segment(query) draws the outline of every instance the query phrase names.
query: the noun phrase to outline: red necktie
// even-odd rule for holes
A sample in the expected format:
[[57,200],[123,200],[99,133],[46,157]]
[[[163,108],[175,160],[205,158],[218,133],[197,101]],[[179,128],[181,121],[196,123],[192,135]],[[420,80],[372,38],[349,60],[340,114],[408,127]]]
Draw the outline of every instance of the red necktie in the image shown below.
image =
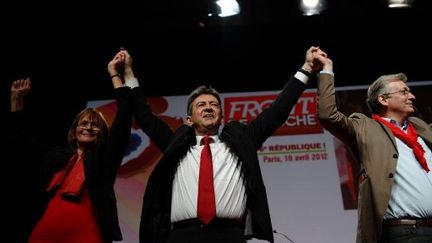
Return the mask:
[[204,224],[208,224],[216,215],[215,197],[214,191],[212,161],[212,157],[209,143],[211,138],[208,135],[203,138],[204,142],[204,146],[201,153],[200,169],[199,173],[198,192],[198,198],[197,211],[198,217]]

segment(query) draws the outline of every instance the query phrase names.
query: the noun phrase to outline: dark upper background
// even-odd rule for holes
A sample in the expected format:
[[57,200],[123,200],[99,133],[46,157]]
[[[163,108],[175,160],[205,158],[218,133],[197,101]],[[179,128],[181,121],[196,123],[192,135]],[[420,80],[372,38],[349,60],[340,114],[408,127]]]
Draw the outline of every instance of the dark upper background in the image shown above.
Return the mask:
[[[129,0],[97,3],[88,0],[43,2],[19,0],[2,3],[0,21],[2,44],[3,42],[1,82],[2,112],[8,110],[9,100],[8,94],[10,83],[15,79],[30,76],[33,82],[33,92],[28,96],[27,108],[36,120],[35,127],[44,138],[64,138],[70,122],[77,112],[85,106],[87,100],[113,98],[112,86],[106,70],[107,64],[121,46],[126,47],[134,57],[134,69],[147,95],[185,95],[201,83],[210,83],[221,92],[234,92],[268,90],[279,90],[287,79],[302,65],[306,49],[313,44],[323,48],[334,61],[337,86],[369,84],[381,74],[405,72],[411,80],[432,80],[432,73],[430,69],[432,10],[430,0],[417,0],[411,9],[387,9],[384,0],[329,0],[327,11],[317,16],[302,16],[297,5],[299,1],[285,0],[240,0],[241,15],[222,19],[207,17],[210,0],[166,0],[137,2]],[[65,130],[64,134],[46,135],[46,127]],[[313,81],[310,87],[317,87]]]

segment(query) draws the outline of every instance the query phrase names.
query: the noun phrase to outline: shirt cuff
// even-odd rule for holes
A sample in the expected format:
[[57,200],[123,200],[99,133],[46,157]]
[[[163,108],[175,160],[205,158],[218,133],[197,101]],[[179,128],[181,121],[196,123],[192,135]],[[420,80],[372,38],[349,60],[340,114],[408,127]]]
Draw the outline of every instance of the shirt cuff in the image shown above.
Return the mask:
[[334,72],[330,70],[322,70],[321,69],[320,74],[328,74],[334,76]]
[[309,79],[310,78],[301,72],[297,71],[295,75],[293,76],[305,84],[308,84]]
[[139,84],[137,79],[135,78],[130,78],[132,79],[128,79],[126,80],[124,85],[131,88],[132,89],[136,87],[139,87]]

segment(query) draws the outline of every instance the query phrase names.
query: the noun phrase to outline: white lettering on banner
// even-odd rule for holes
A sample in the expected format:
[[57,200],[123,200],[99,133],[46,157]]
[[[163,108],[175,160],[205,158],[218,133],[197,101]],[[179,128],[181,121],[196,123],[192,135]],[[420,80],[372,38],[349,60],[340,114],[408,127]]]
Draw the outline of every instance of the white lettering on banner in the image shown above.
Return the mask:
[[286,121],[285,124],[290,127],[297,126],[303,126],[318,125],[318,123],[316,119],[316,115],[312,114],[307,114],[309,115],[303,115],[299,116],[299,115],[292,116],[290,115]]
[[[322,133],[323,129],[319,124],[316,113],[316,93],[303,93],[290,112],[286,121],[274,132],[273,136],[279,136],[291,134],[303,134]],[[271,105],[277,97],[277,95],[264,95],[262,96],[241,96],[229,97],[224,99],[225,111],[224,122],[227,123],[234,120],[244,124],[247,124],[257,117],[257,116]]]
[[[236,101],[229,102],[230,106],[228,109],[230,111],[228,119],[231,120],[237,117],[243,118],[252,117],[256,117],[274,101],[273,99],[269,99],[259,102],[254,100]],[[314,97],[300,97],[294,109],[292,109],[290,113],[291,115],[298,114],[306,114],[310,113],[308,106],[314,103]],[[299,107],[301,111],[298,111],[297,107]],[[241,113],[239,117],[238,111]]]
[[228,109],[230,110],[229,119],[232,119],[236,117],[235,114],[237,111],[241,112],[240,118],[252,117],[256,117],[259,114],[273,102],[273,101],[274,100],[270,99],[269,100],[265,100],[261,102],[256,101],[252,100],[242,101],[234,101],[230,103],[231,107]]
[[[300,97],[295,107],[291,112],[290,114],[306,114],[310,113],[309,107],[311,107],[308,105],[311,105],[315,103],[315,101],[314,97],[307,97],[301,96],[303,97]],[[295,108],[300,107],[300,112]]]

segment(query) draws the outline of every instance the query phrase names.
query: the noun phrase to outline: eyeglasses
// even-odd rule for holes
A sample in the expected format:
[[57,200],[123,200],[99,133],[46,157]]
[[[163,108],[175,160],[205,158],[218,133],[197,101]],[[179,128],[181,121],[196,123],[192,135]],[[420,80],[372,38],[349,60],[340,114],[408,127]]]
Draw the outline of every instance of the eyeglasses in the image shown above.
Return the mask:
[[84,129],[90,128],[93,129],[100,129],[99,124],[98,126],[95,122],[91,121],[84,120],[82,121],[76,126],[81,128]]
[[410,93],[411,93],[410,89],[406,88],[402,89],[394,92],[392,92],[381,94],[387,96],[398,93],[404,96],[408,96],[409,94]]

